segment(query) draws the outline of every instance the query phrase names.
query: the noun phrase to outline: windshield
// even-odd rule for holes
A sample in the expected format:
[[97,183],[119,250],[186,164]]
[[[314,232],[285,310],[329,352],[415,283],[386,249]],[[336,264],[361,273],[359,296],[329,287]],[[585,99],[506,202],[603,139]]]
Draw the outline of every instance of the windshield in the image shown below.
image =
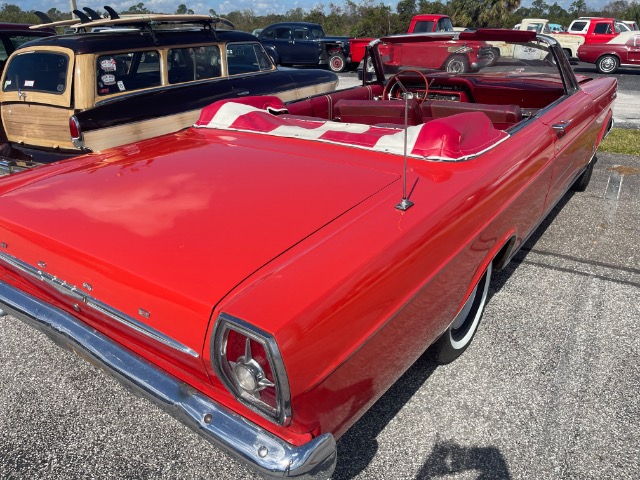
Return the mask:
[[627,25],[621,22],[616,22],[614,25],[615,31],[616,33],[620,33],[626,31],[631,31],[631,28]]
[[436,31],[440,32],[442,31],[453,32],[454,30],[451,20],[447,17],[448,18],[443,18],[438,21],[437,29]]
[[[480,73],[484,75],[494,72],[513,72],[519,74],[559,74],[556,62],[545,43],[536,41],[525,43],[519,43],[500,41],[486,41],[445,39],[447,40],[392,42],[381,42],[377,45],[386,79],[402,70],[413,69],[424,73],[441,72],[447,74],[469,74]],[[367,68],[370,73],[369,78],[373,76],[373,66],[370,61]]]
[[314,38],[318,38],[325,37],[326,35],[322,28],[312,28],[311,31],[314,37]]

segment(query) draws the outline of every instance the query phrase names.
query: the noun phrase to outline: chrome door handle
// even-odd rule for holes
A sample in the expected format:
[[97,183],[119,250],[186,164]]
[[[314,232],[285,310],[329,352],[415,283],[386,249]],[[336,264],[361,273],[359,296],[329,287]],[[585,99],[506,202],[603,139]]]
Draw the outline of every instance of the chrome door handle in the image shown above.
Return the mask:
[[568,127],[571,122],[570,120],[568,121],[562,121],[558,123],[552,125],[552,128],[555,132],[558,138],[559,138],[563,137],[566,133],[565,128]]
[[250,91],[246,90],[242,91],[240,91],[236,92],[236,95],[239,96],[245,96],[250,94]]

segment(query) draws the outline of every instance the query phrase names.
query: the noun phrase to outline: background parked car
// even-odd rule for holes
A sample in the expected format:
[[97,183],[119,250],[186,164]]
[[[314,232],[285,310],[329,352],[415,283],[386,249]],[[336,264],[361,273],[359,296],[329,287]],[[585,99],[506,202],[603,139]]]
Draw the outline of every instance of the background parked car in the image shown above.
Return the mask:
[[614,18],[598,17],[580,17],[579,19],[573,20],[566,33],[583,36],[586,44],[595,43],[606,43],[623,31],[628,31],[630,27]]
[[269,53],[276,64],[285,65],[328,65],[329,69],[335,72],[342,72],[351,61],[350,56],[350,37],[327,36],[321,25],[315,23],[301,22],[284,22],[271,25],[263,29],[258,37]]
[[[556,31],[559,25],[549,23],[548,19],[530,18],[524,18],[522,22],[514,27],[515,30],[529,30],[548,35],[557,40],[568,58],[577,58],[577,51],[580,45],[584,44],[585,40],[582,35],[572,34],[567,34],[564,30]],[[506,46],[506,51],[512,50],[513,47]],[[505,50],[505,47],[501,47],[501,50]],[[556,26],[554,30],[553,24]]]
[[[472,71],[477,71],[487,65],[494,65],[500,56],[500,49],[486,42],[477,40],[461,42],[451,38],[448,44],[430,42],[427,37],[426,41],[414,43],[408,38],[404,47],[399,49],[392,44],[380,46],[379,50],[388,69],[399,68],[438,69],[453,73],[466,73]],[[450,18],[446,15],[434,14],[421,14],[413,17],[406,33],[411,34],[438,33],[451,33],[455,31]],[[360,63],[357,69],[359,79],[362,79],[364,64],[362,60],[366,46],[372,39],[352,39],[352,44],[359,53]],[[367,62],[367,79],[373,79],[373,66],[369,58]]]
[[627,31],[621,33],[607,43],[594,43],[582,45],[578,50],[578,58],[582,61],[595,64],[598,71],[602,73],[610,74],[616,72],[619,67],[640,67],[640,31]]
[[[193,124],[204,106],[222,98],[269,94],[288,101],[334,90],[339,80],[334,73],[323,70],[281,70],[274,65],[256,37],[245,32],[210,29],[213,19],[208,16],[190,16],[180,29],[174,26],[178,16],[155,15],[129,18],[115,21],[101,20],[83,24],[85,30],[112,25],[146,27],[109,29],[92,33],[82,33],[44,38],[18,49],[9,59],[3,77],[0,95],[2,120],[7,135],[8,145],[0,162],[0,174],[44,162],[48,162],[172,132]],[[174,24],[172,29],[148,30],[149,21]]]

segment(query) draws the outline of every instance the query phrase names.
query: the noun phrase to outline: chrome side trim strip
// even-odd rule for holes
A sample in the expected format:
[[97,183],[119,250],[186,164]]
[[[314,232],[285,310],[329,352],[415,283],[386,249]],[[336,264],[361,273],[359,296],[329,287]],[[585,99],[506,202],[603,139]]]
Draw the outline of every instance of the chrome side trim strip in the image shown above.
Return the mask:
[[112,307],[86,294],[77,287],[26,263],[12,256],[5,253],[0,253],[0,259],[11,266],[28,275],[43,282],[52,287],[62,294],[82,303],[137,332],[153,339],[177,351],[195,358],[199,358],[198,352],[151,327]]
[[97,364],[108,373],[154,403],[220,448],[267,478],[293,477],[308,480],[329,478],[335,468],[337,457],[335,438],[330,434],[326,433],[301,446],[293,446],[243,417],[218,404],[208,397],[145,360],[74,317],[0,280],[0,310],[17,318],[57,340],[58,344],[76,352]]

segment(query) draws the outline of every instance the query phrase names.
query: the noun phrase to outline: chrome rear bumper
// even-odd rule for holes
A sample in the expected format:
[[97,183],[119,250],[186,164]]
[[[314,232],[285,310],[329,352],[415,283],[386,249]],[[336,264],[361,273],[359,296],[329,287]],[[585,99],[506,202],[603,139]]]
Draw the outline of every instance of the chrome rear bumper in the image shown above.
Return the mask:
[[0,280],[0,315],[9,314],[50,336],[57,344],[76,352],[80,352],[117,379],[131,387],[219,447],[262,475],[268,478],[291,477],[305,479],[327,479],[334,470],[337,457],[335,439],[331,434],[324,434],[299,447],[293,446],[210,399],[107,337],[69,314],[19,290]]

